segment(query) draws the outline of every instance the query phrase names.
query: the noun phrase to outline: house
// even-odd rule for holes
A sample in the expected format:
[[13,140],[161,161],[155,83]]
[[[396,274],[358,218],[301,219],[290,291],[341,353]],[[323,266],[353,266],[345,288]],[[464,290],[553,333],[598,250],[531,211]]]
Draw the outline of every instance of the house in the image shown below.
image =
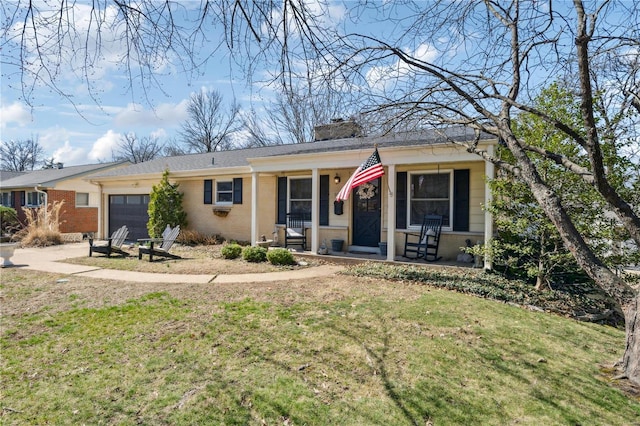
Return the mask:
[[58,163],[52,168],[23,172],[1,172],[0,195],[1,204],[15,209],[21,222],[25,221],[26,215],[24,209],[34,208],[57,201],[64,201],[60,218],[61,222],[59,230],[63,233],[86,233],[98,231],[98,215],[100,195],[100,187],[84,179],[92,174],[124,166],[129,162],[113,162],[107,163],[64,167],[63,163]]
[[[152,186],[158,183],[164,170],[168,168],[170,180],[178,183],[190,228],[205,234],[219,234],[230,240],[257,242],[263,236],[283,242],[287,212],[304,212],[307,226],[308,250],[317,251],[324,240],[342,239],[345,250],[378,252],[378,242],[388,242],[387,259],[402,254],[405,234],[419,229],[424,214],[435,212],[444,216],[443,232],[440,244],[442,258],[455,260],[466,240],[485,241],[492,234],[491,219],[482,207],[491,196],[484,177],[493,177],[493,165],[446,139],[473,140],[474,132],[463,128],[452,128],[447,130],[414,132],[377,137],[341,137],[301,144],[281,145],[161,158],[93,175],[90,181],[102,187],[100,232],[106,236],[125,223],[129,228],[131,238],[146,238],[147,206]],[[343,204],[333,202],[335,197],[357,167],[372,154],[376,145],[385,171],[384,176],[368,184],[365,191],[356,189]],[[497,140],[489,135],[483,135],[479,143],[482,148],[492,152]]]

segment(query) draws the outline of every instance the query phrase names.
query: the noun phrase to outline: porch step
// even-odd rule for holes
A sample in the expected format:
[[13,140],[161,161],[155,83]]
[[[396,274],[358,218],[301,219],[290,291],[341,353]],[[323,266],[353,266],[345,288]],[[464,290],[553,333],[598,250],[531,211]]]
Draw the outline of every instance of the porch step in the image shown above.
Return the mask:
[[348,246],[347,252],[349,253],[356,254],[380,254],[380,251],[378,247],[356,246],[350,245],[352,246]]

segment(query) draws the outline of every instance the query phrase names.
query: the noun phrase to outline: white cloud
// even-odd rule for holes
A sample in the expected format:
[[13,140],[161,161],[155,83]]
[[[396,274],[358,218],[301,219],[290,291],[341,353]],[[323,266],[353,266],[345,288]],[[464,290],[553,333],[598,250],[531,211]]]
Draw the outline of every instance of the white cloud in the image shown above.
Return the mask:
[[[396,59],[394,62],[389,64],[371,67],[366,74],[366,79],[370,88],[375,90],[384,91],[396,85],[398,81],[409,77],[410,79],[415,71],[414,68],[406,63]],[[432,45],[425,43],[421,43],[413,52],[407,51],[409,56],[419,61],[426,62],[432,62],[438,57],[439,53]]]
[[25,105],[21,103],[16,101],[9,105],[2,105],[0,108],[0,128],[4,128],[8,125],[14,123],[21,127],[28,125],[32,120],[32,116],[30,111]]
[[112,157],[112,153],[115,149],[122,135],[113,131],[114,130],[109,130],[105,134],[95,141],[93,145],[91,150],[88,155],[89,159],[93,161],[102,161],[106,160],[109,161]]
[[154,127],[159,126],[171,127],[179,124],[188,118],[187,108],[190,101],[184,100],[177,104],[164,103],[151,110],[145,109],[143,105],[130,103],[115,116],[114,124],[119,127],[146,126]]
[[70,145],[69,141],[65,141],[64,145],[53,152],[52,156],[55,162],[61,162],[66,165],[75,165],[86,164],[87,162],[86,150],[84,148],[74,147]]
[[64,127],[58,126],[55,126],[39,131],[38,140],[46,152],[45,157],[48,159],[52,158],[57,162],[61,162],[66,165],[72,165],[87,164],[91,162],[87,157],[87,147],[81,143],[71,142],[75,140],[85,141],[96,136],[89,134],[70,130]]
[[151,132],[149,136],[153,138],[163,139],[167,137],[167,132],[162,127]]
[[69,135],[69,131],[65,128],[57,126],[53,126],[55,127],[48,128],[38,134],[38,140],[45,150],[54,150],[62,144],[68,144],[70,139]]
[[414,52],[414,57],[424,62],[432,62],[438,55],[438,51],[431,45],[426,43],[422,43]]

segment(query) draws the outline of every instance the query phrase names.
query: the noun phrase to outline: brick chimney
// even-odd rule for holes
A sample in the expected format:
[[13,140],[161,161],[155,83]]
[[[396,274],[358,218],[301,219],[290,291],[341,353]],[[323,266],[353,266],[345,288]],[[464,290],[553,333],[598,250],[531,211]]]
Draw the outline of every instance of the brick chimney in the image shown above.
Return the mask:
[[314,140],[317,141],[346,138],[361,137],[363,133],[360,125],[353,120],[334,119],[328,124],[315,126],[314,131]]

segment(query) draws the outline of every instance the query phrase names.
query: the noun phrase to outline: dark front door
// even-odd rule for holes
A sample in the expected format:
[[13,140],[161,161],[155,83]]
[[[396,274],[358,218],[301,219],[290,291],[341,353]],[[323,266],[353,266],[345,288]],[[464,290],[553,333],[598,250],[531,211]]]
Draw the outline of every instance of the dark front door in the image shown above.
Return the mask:
[[381,207],[380,184],[380,178],[359,186],[353,190],[353,201],[354,205],[353,212],[353,245],[369,247],[377,247],[380,240],[381,226]]
[[127,238],[128,241],[134,241],[141,238],[148,238],[147,222],[149,218],[148,213],[149,194],[136,194],[134,195],[111,195],[109,206],[109,235],[122,226],[126,225],[129,231]]

